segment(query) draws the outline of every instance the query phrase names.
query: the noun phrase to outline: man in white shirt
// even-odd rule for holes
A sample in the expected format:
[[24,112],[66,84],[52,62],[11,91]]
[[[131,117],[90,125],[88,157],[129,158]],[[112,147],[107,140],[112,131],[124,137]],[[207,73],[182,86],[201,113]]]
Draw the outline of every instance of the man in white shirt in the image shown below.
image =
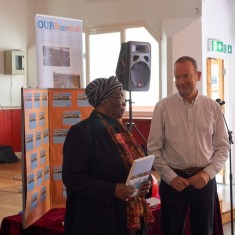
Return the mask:
[[215,176],[222,168],[228,156],[229,147],[229,143],[221,109],[217,102],[209,98],[198,93],[197,83],[201,78],[201,73],[198,69],[196,61],[192,58],[187,56],[183,56],[176,61],[174,67],[175,84],[179,92],[159,101],[155,107],[151,124],[147,147],[148,147],[148,153],[156,156],[154,163],[154,167],[161,177],[160,190],[162,221],[163,231],[164,235],[183,235],[185,219],[189,207],[190,209],[191,235],[212,235],[213,229],[214,201],[217,196],[217,192]]

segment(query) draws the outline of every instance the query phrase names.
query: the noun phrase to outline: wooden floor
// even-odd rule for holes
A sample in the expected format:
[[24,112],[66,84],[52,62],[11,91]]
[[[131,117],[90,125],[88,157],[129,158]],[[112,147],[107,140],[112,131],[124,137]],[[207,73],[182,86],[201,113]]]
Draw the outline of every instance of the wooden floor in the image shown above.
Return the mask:
[[0,224],[4,216],[5,217],[19,213],[22,209],[22,193],[19,192],[19,189],[22,185],[22,177],[21,172],[22,166],[21,162],[16,162],[18,163],[9,163],[11,164],[1,163],[0,166]]

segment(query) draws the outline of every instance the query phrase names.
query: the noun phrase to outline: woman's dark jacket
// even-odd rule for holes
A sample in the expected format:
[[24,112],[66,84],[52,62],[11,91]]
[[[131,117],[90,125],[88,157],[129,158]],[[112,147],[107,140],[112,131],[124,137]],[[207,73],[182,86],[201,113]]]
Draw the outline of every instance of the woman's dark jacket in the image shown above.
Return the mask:
[[[115,187],[116,183],[125,182],[127,175],[127,171],[114,143],[105,127],[95,111],[93,111],[88,119],[82,121],[70,128],[66,137],[63,150],[63,157],[62,178],[67,191],[67,196],[65,220],[65,235],[124,235],[128,234],[126,226],[126,214],[125,203],[118,199],[114,195]],[[116,121],[106,116],[103,117],[115,128]]]

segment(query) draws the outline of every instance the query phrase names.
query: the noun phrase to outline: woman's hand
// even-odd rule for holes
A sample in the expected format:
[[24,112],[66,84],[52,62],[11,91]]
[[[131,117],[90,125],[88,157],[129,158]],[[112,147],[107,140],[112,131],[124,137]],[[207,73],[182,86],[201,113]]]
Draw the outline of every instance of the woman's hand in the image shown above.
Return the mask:
[[149,192],[151,188],[151,182],[152,181],[148,180],[146,181],[145,181],[142,183],[138,193],[139,196],[144,196],[149,193]]
[[135,192],[136,190],[134,186],[126,186],[125,183],[118,183],[117,185],[116,183],[115,191],[114,195],[118,198],[123,201],[128,201],[132,196]]

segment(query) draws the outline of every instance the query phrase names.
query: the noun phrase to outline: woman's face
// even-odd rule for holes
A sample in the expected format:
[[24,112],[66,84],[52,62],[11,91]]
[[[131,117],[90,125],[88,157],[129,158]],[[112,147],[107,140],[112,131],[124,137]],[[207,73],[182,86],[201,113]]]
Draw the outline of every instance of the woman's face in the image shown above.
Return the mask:
[[119,119],[122,118],[123,115],[125,110],[126,104],[124,94],[122,89],[116,92],[110,97],[106,100],[104,102],[107,115],[115,119]]

